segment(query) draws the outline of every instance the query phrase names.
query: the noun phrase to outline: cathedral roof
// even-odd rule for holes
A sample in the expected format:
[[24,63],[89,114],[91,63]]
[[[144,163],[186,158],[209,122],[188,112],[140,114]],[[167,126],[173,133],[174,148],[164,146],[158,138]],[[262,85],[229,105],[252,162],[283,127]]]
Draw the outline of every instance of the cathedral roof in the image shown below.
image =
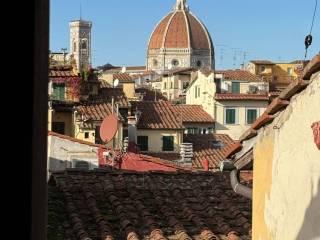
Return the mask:
[[167,48],[188,48],[205,50],[209,50],[213,49],[212,41],[209,33],[204,25],[196,16],[191,13],[186,5],[185,0],[177,0],[176,6],[174,10],[164,17],[156,27],[153,32],[150,39],[148,49],[150,50],[154,49]]

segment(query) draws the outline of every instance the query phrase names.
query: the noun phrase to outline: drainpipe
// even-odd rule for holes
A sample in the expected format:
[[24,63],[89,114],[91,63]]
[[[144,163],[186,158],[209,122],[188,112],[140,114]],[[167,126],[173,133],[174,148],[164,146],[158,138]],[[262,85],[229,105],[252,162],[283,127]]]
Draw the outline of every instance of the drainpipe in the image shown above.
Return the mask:
[[235,193],[236,192],[238,194],[250,199],[252,199],[252,189],[244,185],[240,184],[238,176],[238,170],[231,161],[225,160],[227,161],[222,161],[220,165],[220,170],[223,171],[230,171],[230,176],[231,186]]

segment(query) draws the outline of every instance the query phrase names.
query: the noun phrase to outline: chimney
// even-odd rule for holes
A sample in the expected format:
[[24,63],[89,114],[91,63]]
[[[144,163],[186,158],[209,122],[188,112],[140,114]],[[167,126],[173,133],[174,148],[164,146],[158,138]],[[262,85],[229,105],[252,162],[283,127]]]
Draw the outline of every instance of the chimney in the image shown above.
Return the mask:
[[137,120],[136,116],[128,116],[128,131],[129,143],[131,143],[131,142],[136,144],[137,142]]
[[192,159],[194,155],[193,154],[193,144],[191,143],[182,143],[180,146],[180,150],[181,160],[179,161],[183,166],[192,168]]

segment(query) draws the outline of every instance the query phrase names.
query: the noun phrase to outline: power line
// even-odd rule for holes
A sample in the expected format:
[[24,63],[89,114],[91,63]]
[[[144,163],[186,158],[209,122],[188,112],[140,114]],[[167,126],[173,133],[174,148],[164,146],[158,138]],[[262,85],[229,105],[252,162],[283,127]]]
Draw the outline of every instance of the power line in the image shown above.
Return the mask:
[[312,32],[314,24],[317,8],[317,6],[318,0],[314,0],[316,1],[315,4],[315,5],[312,21],[309,35],[306,36],[305,41],[305,58],[306,60],[308,48],[311,46],[313,37],[312,36]]

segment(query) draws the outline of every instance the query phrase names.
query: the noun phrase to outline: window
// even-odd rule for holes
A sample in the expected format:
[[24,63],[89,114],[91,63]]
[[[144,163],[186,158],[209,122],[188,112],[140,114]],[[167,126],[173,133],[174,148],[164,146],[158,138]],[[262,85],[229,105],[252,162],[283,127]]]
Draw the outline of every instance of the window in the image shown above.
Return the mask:
[[52,131],[57,133],[62,134],[64,135],[65,133],[65,123],[63,122],[53,122],[52,125]]
[[148,136],[138,136],[137,139],[137,143],[140,149],[140,151],[148,151]]
[[164,84],[164,89],[168,88],[166,86],[166,81]]
[[76,43],[74,39],[73,46],[73,52],[76,52]]
[[163,136],[163,148],[162,146],[163,151],[174,151],[174,137],[172,136]]
[[173,89],[173,82],[170,82],[170,88]]
[[293,72],[292,69],[293,68],[287,68],[287,72],[288,76],[291,76]]
[[214,133],[214,128],[213,127],[209,127],[207,130],[207,133],[210,134]]
[[198,134],[199,133],[199,129],[197,128],[187,128],[187,134]]
[[246,124],[253,124],[257,117],[258,111],[257,109],[246,109]]
[[235,108],[226,108],[225,111],[225,124],[237,124],[237,118],[236,113],[237,115],[237,109]]
[[82,40],[81,48],[85,50],[86,48],[87,50],[87,40],[85,39]]
[[183,89],[184,89],[188,88],[189,84],[189,82],[183,82]]
[[240,82],[232,82],[232,86],[231,89],[232,93],[240,93]]
[[153,59],[153,66],[156,67],[157,67],[158,63],[159,62],[155,59]]
[[178,67],[179,65],[179,61],[175,59],[173,61],[172,59],[172,64],[174,67]]
[[65,99],[65,84],[63,83],[59,84],[61,83],[54,83],[52,84],[53,90],[53,100],[55,100],[64,101]]
[[198,87],[198,97],[200,97],[200,87]]
[[260,65],[260,72],[264,72],[266,68],[265,67],[263,64],[261,67]]
[[202,66],[202,62],[200,60],[198,61],[197,61],[196,65],[197,63],[197,67],[201,67]]
[[89,132],[85,132],[85,139],[88,139],[89,137]]

